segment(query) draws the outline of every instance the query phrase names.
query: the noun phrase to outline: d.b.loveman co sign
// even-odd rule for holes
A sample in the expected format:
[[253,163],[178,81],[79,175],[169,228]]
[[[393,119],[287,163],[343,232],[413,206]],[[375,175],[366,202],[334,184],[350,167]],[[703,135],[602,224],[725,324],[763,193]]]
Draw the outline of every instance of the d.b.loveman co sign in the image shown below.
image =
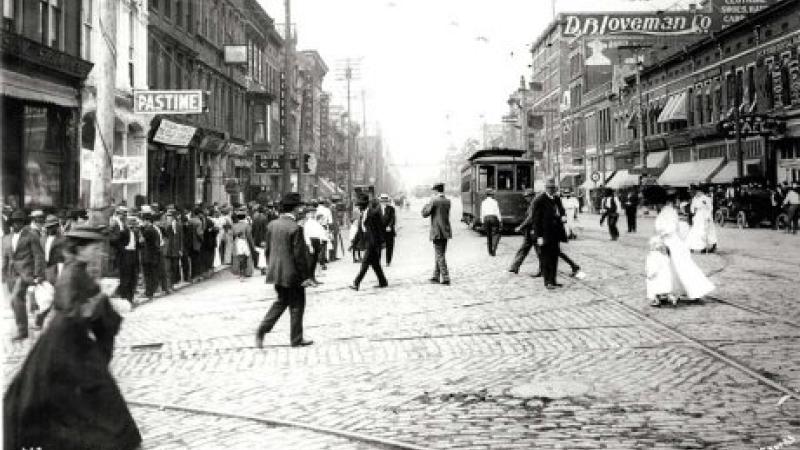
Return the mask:
[[563,36],[578,36],[582,35],[595,36],[607,36],[621,34],[674,35],[697,34],[703,34],[720,29],[720,19],[718,14],[699,13],[687,12],[636,13],[578,14],[566,14],[562,16]]

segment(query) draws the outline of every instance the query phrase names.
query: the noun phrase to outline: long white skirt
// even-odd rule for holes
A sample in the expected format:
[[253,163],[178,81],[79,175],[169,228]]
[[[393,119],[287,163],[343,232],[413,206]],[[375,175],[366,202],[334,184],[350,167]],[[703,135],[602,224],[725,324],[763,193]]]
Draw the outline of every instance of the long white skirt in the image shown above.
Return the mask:
[[697,212],[694,218],[692,227],[686,237],[686,242],[691,251],[700,251],[710,249],[713,245],[717,244],[717,237],[716,228],[710,213],[704,210]]
[[670,259],[672,271],[674,276],[673,281],[674,294],[685,295],[691,299],[698,299],[703,297],[715,289],[714,285],[705,275],[692,259],[689,248],[680,237],[674,234],[671,234],[664,237],[664,242],[670,252]]

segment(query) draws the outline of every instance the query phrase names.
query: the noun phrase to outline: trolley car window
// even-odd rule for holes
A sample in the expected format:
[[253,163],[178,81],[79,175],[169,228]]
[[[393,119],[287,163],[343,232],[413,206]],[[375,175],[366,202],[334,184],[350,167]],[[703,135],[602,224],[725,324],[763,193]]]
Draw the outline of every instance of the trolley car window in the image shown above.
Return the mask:
[[531,187],[531,167],[528,165],[516,165],[516,191],[523,191]]
[[479,170],[479,190],[482,191],[488,188],[494,188],[495,180],[495,170],[494,166],[481,166]]
[[498,166],[497,171],[497,190],[501,190],[510,191],[514,189],[514,173],[513,166]]
[[470,190],[470,176],[468,175],[464,177],[462,177],[461,188],[461,192],[469,192]]

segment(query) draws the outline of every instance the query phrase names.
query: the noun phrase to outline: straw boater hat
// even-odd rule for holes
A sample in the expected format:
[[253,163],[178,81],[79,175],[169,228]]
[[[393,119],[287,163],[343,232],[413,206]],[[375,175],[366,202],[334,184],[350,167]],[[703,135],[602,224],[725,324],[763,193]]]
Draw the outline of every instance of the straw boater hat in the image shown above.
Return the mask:
[[46,229],[47,228],[59,225],[59,218],[54,215],[51,214],[46,217],[44,225]]
[[368,196],[364,194],[360,194],[356,202],[356,205],[360,206],[369,204],[369,198]]
[[380,200],[383,201],[389,201],[390,199],[389,195],[385,193],[382,193],[380,196]]

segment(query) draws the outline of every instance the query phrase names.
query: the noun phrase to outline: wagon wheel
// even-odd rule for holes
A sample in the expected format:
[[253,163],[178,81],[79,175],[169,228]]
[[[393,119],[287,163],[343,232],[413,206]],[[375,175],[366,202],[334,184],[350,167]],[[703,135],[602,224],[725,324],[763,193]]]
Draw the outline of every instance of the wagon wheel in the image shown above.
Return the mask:
[[728,216],[728,209],[725,207],[721,207],[714,215],[714,221],[719,227],[723,227],[724,226],[726,221],[726,217]]
[[746,213],[743,211],[738,211],[736,223],[737,221],[737,226],[739,229],[743,229],[748,227],[748,221]]

